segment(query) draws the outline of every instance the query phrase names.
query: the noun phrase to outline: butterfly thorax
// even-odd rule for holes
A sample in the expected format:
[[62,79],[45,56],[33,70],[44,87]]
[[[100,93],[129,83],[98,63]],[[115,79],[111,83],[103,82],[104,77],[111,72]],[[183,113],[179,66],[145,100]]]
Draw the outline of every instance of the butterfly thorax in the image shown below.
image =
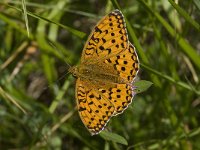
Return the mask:
[[88,65],[83,65],[71,67],[69,70],[70,74],[71,72],[73,76],[77,78],[88,80],[92,82],[100,82],[113,83],[127,83],[123,78],[119,77],[117,71],[112,69],[111,70],[109,66],[104,66],[107,64],[104,64],[103,68],[101,65],[97,64],[86,64]]

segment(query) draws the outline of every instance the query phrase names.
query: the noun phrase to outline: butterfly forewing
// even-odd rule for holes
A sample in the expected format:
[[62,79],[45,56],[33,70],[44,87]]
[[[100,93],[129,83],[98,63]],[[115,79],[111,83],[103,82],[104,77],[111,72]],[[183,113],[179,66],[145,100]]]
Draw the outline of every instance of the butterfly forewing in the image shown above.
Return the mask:
[[79,114],[82,120],[82,121],[86,127],[90,132],[93,135],[98,133],[102,130],[113,114],[115,109],[111,102],[104,98],[104,96],[94,88],[94,85],[90,85],[90,82],[86,81],[82,81],[81,79],[77,79],[76,84],[76,96]]
[[106,16],[96,25],[88,39],[82,53],[81,62],[82,63],[91,63],[91,60],[97,60],[101,59],[110,55],[116,54],[122,51],[128,47],[128,38],[127,34],[126,27],[123,15],[119,10],[115,10]]

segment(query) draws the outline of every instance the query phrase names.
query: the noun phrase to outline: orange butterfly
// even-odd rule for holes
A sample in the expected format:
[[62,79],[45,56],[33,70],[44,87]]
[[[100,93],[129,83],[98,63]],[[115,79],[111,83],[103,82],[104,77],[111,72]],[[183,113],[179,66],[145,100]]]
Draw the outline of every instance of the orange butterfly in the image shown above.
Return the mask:
[[109,14],[102,19],[100,21],[95,27],[91,33],[86,43],[82,53],[81,62],[79,66],[72,67],[68,70],[77,78],[76,83],[76,98],[80,117],[85,126],[90,132],[92,135],[97,134],[102,131],[111,117],[119,114],[123,112],[128,106],[131,103],[134,96],[135,95],[133,83],[134,79],[138,72],[139,68],[139,61],[134,46],[129,42],[126,27],[125,21],[122,13],[118,10],[115,10]]

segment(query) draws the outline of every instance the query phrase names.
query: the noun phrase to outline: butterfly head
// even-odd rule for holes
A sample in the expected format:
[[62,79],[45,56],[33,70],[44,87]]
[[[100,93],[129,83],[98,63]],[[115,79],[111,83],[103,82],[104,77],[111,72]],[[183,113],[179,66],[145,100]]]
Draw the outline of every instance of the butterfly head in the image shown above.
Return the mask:
[[78,75],[78,67],[76,66],[72,66],[74,67],[70,67],[68,71],[75,77],[79,76]]

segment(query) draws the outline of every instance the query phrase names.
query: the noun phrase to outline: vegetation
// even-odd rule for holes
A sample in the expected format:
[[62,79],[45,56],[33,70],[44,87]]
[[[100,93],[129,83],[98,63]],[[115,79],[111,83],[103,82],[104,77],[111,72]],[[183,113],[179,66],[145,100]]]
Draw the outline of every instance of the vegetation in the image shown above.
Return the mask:
[[[0,0],[0,7],[0,123],[0,149],[112,149],[137,149],[183,149],[187,150],[200,149],[200,44],[200,1],[196,0],[178,1],[170,0],[166,1],[162,0],[153,1],[147,0],[126,1],[122,0],[94,1],[71,0],[43,1],[18,1]],[[100,18],[115,9],[120,9],[125,16],[130,40],[137,49],[141,65],[138,79],[152,82],[153,84],[147,91],[137,94],[128,109],[122,114],[112,118],[108,124],[105,131],[98,135],[91,136],[81,121],[76,108],[75,91],[75,79],[67,71],[70,65],[78,65],[84,44],[92,28]]]

